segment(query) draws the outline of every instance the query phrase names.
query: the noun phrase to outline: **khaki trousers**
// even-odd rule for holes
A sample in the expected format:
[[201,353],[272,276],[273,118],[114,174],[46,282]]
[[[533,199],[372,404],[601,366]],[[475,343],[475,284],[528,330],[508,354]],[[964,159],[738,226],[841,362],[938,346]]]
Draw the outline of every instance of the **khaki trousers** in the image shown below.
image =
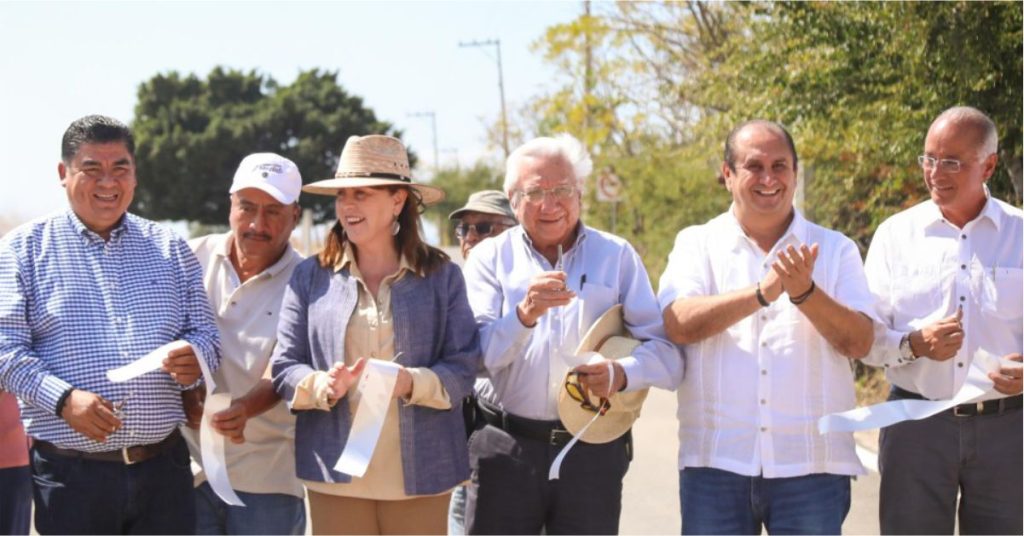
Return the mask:
[[307,490],[310,507],[311,527],[313,535],[330,534],[354,535],[358,534],[379,535],[430,534],[443,535],[447,533],[447,516],[451,493],[433,496],[419,497],[402,500],[377,500],[329,495]]

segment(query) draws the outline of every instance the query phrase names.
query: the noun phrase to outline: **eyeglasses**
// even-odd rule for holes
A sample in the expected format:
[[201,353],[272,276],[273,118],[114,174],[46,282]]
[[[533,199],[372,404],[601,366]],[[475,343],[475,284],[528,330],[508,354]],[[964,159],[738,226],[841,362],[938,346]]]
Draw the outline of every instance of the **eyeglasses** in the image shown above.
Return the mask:
[[570,397],[575,401],[580,402],[580,406],[585,410],[598,413],[603,416],[610,409],[611,405],[610,401],[606,398],[600,398],[600,406],[595,406],[591,401],[586,388],[582,386],[579,380],[579,372],[570,372],[567,376],[565,383],[565,388]]
[[940,171],[947,173],[958,173],[962,167],[961,161],[953,159],[939,159],[926,155],[918,156],[918,162],[921,167],[926,170],[933,170],[937,168]]
[[502,224],[498,223],[484,222],[473,224],[462,222],[454,226],[456,236],[461,239],[469,235],[471,230],[475,231],[480,236],[490,236],[493,231],[496,234],[501,231]]
[[514,195],[520,201],[524,198],[531,203],[541,203],[546,196],[550,196],[556,200],[563,200],[568,199],[576,194],[577,190],[575,186],[569,185],[564,185],[549,189],[536,188],[524,191],[520,190],[515,192]]

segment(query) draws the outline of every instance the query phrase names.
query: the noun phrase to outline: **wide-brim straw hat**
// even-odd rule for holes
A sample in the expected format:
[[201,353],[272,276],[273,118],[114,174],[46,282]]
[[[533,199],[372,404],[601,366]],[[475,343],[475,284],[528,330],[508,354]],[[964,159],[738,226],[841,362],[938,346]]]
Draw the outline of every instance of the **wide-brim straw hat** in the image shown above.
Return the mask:
[[339,189],[348,188],[390,186],[404,186],[417,191],[424,205],[431,205],[444,199],[445,193],[441,188],[412,181],[407,151],[401,141],[394,137],[382,135],[369,135],[367,136],[350,136],[343,149],[334,178],[317,181],[304,186],[302,190],[310,194],[336,196]]
[[[624,326],[622,304],[617,304],[604,313],[591,327],[584,336],[576,350],[577,356],[589,352],[596,352],[606,359],[613,360],[631,355],[633,350],[642,343],[631,336]],[[598,444],[611,442],[625,434],[640,415],[643,403],[647,397],[649,388],[636,391],[615,393],[609,398],[610,408],[590,426],[580,440],[587,443]],[[564,383],[558,397],[558,409],[560,420],[567,430],[575,435],[594,418],[595,413],[581,407],[580,402],[569,396]],[[589,393],[591,400],[594,404],[599,404],[599,398]]]

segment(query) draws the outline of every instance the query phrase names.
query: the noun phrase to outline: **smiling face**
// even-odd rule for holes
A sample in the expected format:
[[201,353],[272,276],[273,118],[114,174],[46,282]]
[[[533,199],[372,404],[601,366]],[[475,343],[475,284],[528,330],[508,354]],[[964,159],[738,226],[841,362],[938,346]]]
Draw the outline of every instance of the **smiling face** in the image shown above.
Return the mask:
[[287,205],[282,204],[269,194],[257,188],[244,188],[231,195],[231,203],[229,222],[232,233],[236,257],[246,263],[252,263],[262,268],[269,267],[280,258],[285,251],[290,237],[300,215],[300,209],[297,204]]
[[984,184],[993,173],[997,163],[996,153],[984,154],[982,135],[975,127],[944,118],[933,124],[928,132],[924,146],[925,155],[938,159],[947,159],[960,161],[960,171],[952,174],[938,166],[923,170],[924,179],[932,200],[937,205],[948,220],[960,227],[972,220],[979,214],[986,202]]
[[[570,246],[580,215],[581,199],[572,167],[563,157],[524,157],[519,168],[519,175],[514,191],[510,193],[514,202],[514,208],[517,218],[538,251],[557,247],[557,245]],[[531,200],[529,194],[542,191],[539,199]],[[559,191],[570,192],[563,198],[555,194]]]
[[403,188],[398,188],[393,192],[385,188],[362,187],[360,188],[343,188],[338,190],[335,206],[337,216],[350,242],[357,247],[370,247],[383,245],[387,243],[394,244],[393,223],[401,211],[409,192]]
[[726,185],[732,195],[736,217],[744,227],[758,226],[763,224],[774,225],[786,220],[793,210],[792,204],[796,186],[796,168],[793,155],[783,134],[774,128],[759,124],[754,124],[745,128],[734,137],[735,171],[723,162],[722,171]]
[[72,209],[85,226],[105,239],[109,238],[112,229],[126,212],[132,200],[136,183],[134,160],[123,142],[106,143],[83,143],[69,163],[61,162],[57,168],[61,182],[65,189]]

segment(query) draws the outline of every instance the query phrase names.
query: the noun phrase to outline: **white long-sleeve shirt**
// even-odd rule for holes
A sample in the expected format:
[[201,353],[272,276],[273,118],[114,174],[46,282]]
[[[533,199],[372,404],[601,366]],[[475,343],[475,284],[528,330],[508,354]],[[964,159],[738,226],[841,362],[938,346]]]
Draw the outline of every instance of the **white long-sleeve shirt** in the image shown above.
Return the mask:
[[675,346],[666,339],[660,310],[643,263],[631,245],[622,238],[580,225],[576,243],[563,255],[563,269],[567,274],[567,287],[578,294],[569,305],[548,310],[533,328],[525,327],[518,318],[516,306],[523,299],[533,276],[555,268],[533,247],[523,227],[516,227],[483,242],[472,250],[464,270],[469,300],[480,328],[484,362],[489,378],[478,383],[478,397],[518,416],[542,420],[558,420],[557,397],[567,369],[586,361],[572,354],[586,331],[597,318],[615,304],[623,303],[625,325],[632,335],[643,343],[629,356],[619,359],[628,379],[627,391],[653,386],[673,390],[683,377],[683,361]]
[[[713,467],[747,476],[792,477],[816,473],[863,474],[851,433],[818,434],[817,421],[821,416],[855,407],[854,380],[849,360],[836,351],[786,295],[714,336],[686,346],[687,374],[677,393],[680,447],[679,467]],[[820,248],[812,275],[817,288],[848,308],[870,315],[874,310],[857,246],[844,235],[809,222],[797,211],[789,228],[767,254],[744,234],[731,209],[703,225],[688,227],[679,233],[660,282],[659,299],[662,309],[678,299],[721,294],[751,287],[765,276],[778,252],[791,245],[818,243]]]
[[[876,332],[875,344],[866,362],[885,367],[888,380],[903,389],[937,400],[951,398],[964,382],[976,351],[980,348],[997,356],[1022,352],[1022,294],[1022,263],[1024,240],[1021,210],[990,197],[981,213],[961,229],[946,220],[936,204],[928,200],[886,219],[877,229],[868,252],[865,268],[870,288],[876,299],[878,314],[885,326]],[[906,364],[900,357],[899,343],[903,335],[956,313],[959,306],[963,307],[962,324],[965,336],[961,348],[952,359],[942,362],[923,357]]]

